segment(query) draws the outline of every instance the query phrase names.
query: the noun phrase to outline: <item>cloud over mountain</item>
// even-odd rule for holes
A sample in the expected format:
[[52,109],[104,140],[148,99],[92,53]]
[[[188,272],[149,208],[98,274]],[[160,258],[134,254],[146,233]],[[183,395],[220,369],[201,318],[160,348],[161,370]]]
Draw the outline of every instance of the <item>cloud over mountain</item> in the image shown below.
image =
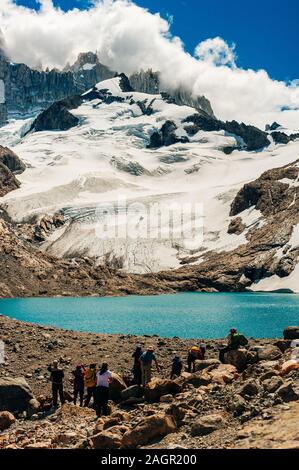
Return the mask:
[[[138,70],[150,68],[161,71],[162,82],[173,88],[184,85],[196,95],[204,95],[211,101],[216,115],[223,119],[236,119],[262,126],[267,122],[275,120],[295,126],[299,119],[299,89],[297,85],[272,80],[264,70],[255,71],[238,68],[235,63],[235,46],[230,46],[221,38],[208,39],[197,46],[193,56],[186,52],[181,39],[172,35],[170,31],[170,23],[158,14],[153,14],[128,0],[98,0],[87,10],[74,9],[66,12],[54,7],[51,0],[41,0],[39,12],[34,10],[16,5],[12,0],[0,0],[0,23],[6,52],[13,61],[25,63],[33,67],[62,67],[68,62],[73,62],[78,54],[83,51],[98,51],[100,60],[115,70],[122,71],[129,74]],[[281,108],[289,110],[281,112]]]

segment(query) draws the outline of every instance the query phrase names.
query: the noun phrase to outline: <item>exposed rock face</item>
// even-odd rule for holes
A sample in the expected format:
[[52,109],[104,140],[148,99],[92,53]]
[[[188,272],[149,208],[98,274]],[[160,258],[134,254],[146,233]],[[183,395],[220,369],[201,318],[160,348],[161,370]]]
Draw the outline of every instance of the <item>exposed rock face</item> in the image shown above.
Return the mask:
[[240,235],[245,230],[246,226],[242,221],[242,218],[240,217],[236,217],[238,218],[232,219],[228,228],[228,234],[233,234]]
[[161,93],[166,101],[181,105],[193,107],[199,111],[203,111],[214,118],[214,114],[211,105],[208,99],[203,96],[199,96],[193,97],[190,92],[182,87],[175,90],[171,90],[164,86],[160,82],[160,74],[149,69],[149,70],[136,73],[130,76],[130,82],[134,90],[145,93],[154,94]]
[[54,70],[43,72],[37,70],[33,70],[24,64],[16,64],[12,63],[0,53],[0,77],[3,81],[5,86],[5,99],[8,112],[9,115],[24,114],[43,109],[53,102],[67,96],[76,94],[77,90],[74,81],[72,73],[68,72],[64,73]]
[[26,166],[25,165],[17,155],[10,149],[6,147],[2,147],[0,144],[0,162],[2,162],[8,169],[14,173],[21,173],[25,170]]
[[150,142],[147,148],[158,148],[162,146],[167,146],[172,145],[179,142],[184,143],[188,142],[188,137],[182,137],[180,138],[176,136],[175,132],[177,127],[173,121],[166,120],[159,131],[152,134],[150,138]]
[[15,412],[26,411],[30,405],[29,403],[34,397],[30,388],[28,384],[24,378],[20,378],[2,377],[0,380],[0,411],[6,411]]
[[70,72],[72,73],[77,92],[83,92],[91,88],[97,83],[103,80],[105,80],[113,77],[117,74],[104,65],[100,63],[98,56],[92,52],[88,52],[84,53],[80,53],[77,59],[73,65],[68,65],[64,68],[64,72]]
[[69,129],[77,125],[80,120],[75,116],[69,112],[63,101],[54,103],[48,108],[40,114],[33,123],[30,130],[35,130],[36,132],[48,130],[60,130],[64,131]]
[[11,191],[15,190],[16,189],[20,186],[20,184],[14,175],[0,160],[0,197],[4,196]]
[[225,122],[216,119],[204,113],[200,113],[187,117],[185,120],[186,123],[191,123],[184,128],[189,135],[195,135],[199,130],[210,131],[216,131],[223,130],[229,133],[240,137],[243,141],[247,150],[250,151],[259,150],[266,147],[270,144],[267,133],[253,126],[247,125],[243,123],[239,124],[237,121]]

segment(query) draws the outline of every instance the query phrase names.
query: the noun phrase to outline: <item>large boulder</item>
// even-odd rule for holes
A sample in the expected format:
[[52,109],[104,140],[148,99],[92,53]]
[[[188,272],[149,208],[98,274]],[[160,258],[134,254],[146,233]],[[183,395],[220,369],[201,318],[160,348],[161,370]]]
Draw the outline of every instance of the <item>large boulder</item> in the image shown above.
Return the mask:
[[121,391],[121,399],[124,401],[130,398],[138,398],[142,395],[141,388],[137,385],[133,385]]
[[110,384],[109,391],[110,396],[111,400],[116,401],[120,400],[122,391],[126,389],[127,388],[126,384],[123,379],[120,375],[114,372],[112,372],[112,380]]
[[276,392],[276,396],[280,398],[282,401],[286,402],[298,400],[298,396],[296,391],[294,390],[293,383],[290,381],[289,381],[280,386]]
[[228,364],[220,364],[218,367],[210,371],[209,372],[209,373],[211,377],[211,382],[213,383],[217,383],[223,385],[230,383],[237,379],[239,376],[237,369],[234,365]]
[[265,345],[267,346],[259,347],[257,350],[256,355],[256,359],[259,361],[274,361],[279,359],[282,357],[282,353],[278,347],[270,345]]
[[147,402],[158,402],[161,396],[166,395],[170,395],[168,394],[175,395],[181,391],[181,385],[177,381],[168,379],[153,378],[144,388],[144,396]]
[[290,340],[299,339],[299,326],[291,326],[289,327],[288,327],[283,331],[284,339]]
[[153,440],[160,439],[167,435],[167,434],[176,432],[176,425],[172,416],[161,413],[147,417],[136,425],[133,429],[129,431],[124,434],[122,443],[123,447],[128,448],[134,448],[145,445],[153,441]]
[[203,436],[211,433],[223,427],[225,423],[225,421],[222,415],[218,414],[210,414],[212,415],[208,415],[201,417],[195,421],[191,428],[191,435],[194,436]]
[[14,424],[16,420],[13,414],[7,411],[4,411],[0,412],[0,432],[1,432],[8,428],[13,424]]
[[18,378],[4,377],[0,379],[0,411],[5,411],[18,412],[27,411],[30,406],[30,402],[34,397],[32,392],[28,384],[24,378]]
[[118,449],[121,447],[122,443],[122,437],[120,433],[113,432],[110,430],[106,430],[108,431],[103,431],[91,437],[90,442],[90,446],[95,449]]
[[238,371],[242,371],[246,368],[248,360],[248,354],[247,350],[243,349],[239,349],[237,350],[233,350],[228,352],[224,355],[225,363],[228,364],[235,366]]
[[221,364],[219,360],[217,359],[206,359],[204,360],[196,360],[195,363],[195,372],[200,371],[209,367],[214,366],[216,367]]
[[254,396],[258,394],[260,390],[260,388],[258,384],[255,380],[251,379],[252,380],[249,380],[243,384],[240,391],[240,395],[244,397],[247,396]]
[[290,373],[291,371],[299,369],[299,364],[298,360],[294,359],[290,359],[282,364],[280,370],[280,375],[283,376],[284,376]]

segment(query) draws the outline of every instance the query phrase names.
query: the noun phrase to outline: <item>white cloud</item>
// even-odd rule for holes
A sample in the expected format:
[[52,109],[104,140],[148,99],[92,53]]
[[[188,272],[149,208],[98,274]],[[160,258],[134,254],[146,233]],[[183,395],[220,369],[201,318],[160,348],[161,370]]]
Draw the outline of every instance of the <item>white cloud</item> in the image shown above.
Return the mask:
[[235,52],[235,44],[229,46],[223,39],[219,37],[215,37],[203,41],[196,46],[195,51],[195,56],[204,61],[209,62],[215,65],[222,65],[235,66],[236,55]]
[[299,87],[272,80],[265,71],[244,70],[235,66],[235,55],[234,48],[229,46],[219,37],[200,43],[196,49],[196,57],[187,53],[180,39],[171,35],[169,22],[161,18],[159,14],[155,15],[127,0],[97,0],[89,10],[81,11],[77,9],[65,12],[53,7],[51,0],[43,0],[41,9],[37,12],[14,4],[12,0],[0,0],[0,24],[5,40],[6,50],[11,59],[17,62],[24,62],[31,66],[38,66],[41,62],[44,67],[62,67],[68,62],[73,62],[80,51],[97,51],[102,62],[112,68],[129,74],[141,68],[146,69],[150,67],[161,71],[163,83],[173,88],[183,84],[195,94],[205,95],[211,102],[216,115],[223,119],[236,119],[262,126],[271,121],[276,120],[284,124],[290,123],[299,127],[299,111],[280,112],[282,107],[292,109],[299,109]]

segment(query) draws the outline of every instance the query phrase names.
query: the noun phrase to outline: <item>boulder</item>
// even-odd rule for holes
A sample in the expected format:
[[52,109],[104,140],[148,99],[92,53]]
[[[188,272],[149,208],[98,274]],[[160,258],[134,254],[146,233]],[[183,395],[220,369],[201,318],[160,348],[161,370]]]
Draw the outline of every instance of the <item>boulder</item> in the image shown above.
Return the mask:
[[244,397],[247,396],[254,396],[258,394],[260,389],[259,390],[259,385],[257,384],[255,380],[251,379],[253,380],[249,380],[241,387],[240,391],[240,395]]
[[144,391],[144,396],[147,402],[155,402],[159,401],[161,396],[170,394],[175,395],[181,391],[181,385],[177,382],[173,380],[167,379],[154,378],[145,386]]
[[13,424],[14,424],[16,420],[13,414],[7,411],[4,411],[0,412],[0,432],[1,432],[7,429]]
[[294,359],[291,359],[291,360],[284,362],[281,366],[280,371],[280,375],[283,376],[284,376],[290,373],[291,371],[299,369],[299,364],[298,360]]
[[292,382],[286,382],[288,383],[284,383],[276,392],[276,396],[280,398],[281,400],[285,402],[294,401],[298,399],[298,396],[293,387],[293,386]]
[[229,225],[227,234],[234,234],[239,235],[245,231],[246,226],[243,222],[241,217],[237,217],[234,219],[232,219]]
[[32,392],[28,384],[24,378],[18,378],[4,377],[0,379],[0,411],[5,411],[18,412],[27,411],[28,407],[30,407],[30,400],[34,399]]
[[127,387],[122,377],[116,373],[112,371],[112,381],[111,381],[109,390],[111,400],[116,401],[120,400],[122,391],[126,389]]
[[239,415],[243,413],[246,409],[247,408],[247,404],[244,398],[240,395],[236,395],[233,397],[233,401],[230,403],[229,408],[234,414],[238,416]]
[[125,401],[126,400],[133,397],[136,398],[140,397],[142,393],[141,390],[141,388],[137,385],[133,385],[121,391],[121,399]]
[[224,355],[225,363],[228,364],[235,366],[238,371],[243,371],[246,367],[248,360],[248,354],[247,350],[243,349],[239,349],[237,350],[233,350],[228,352]]
[[161,413],[147,417],[136,425],[133,429],[127,432],[123,435],[123,439],[122,443],[124,448],[134,448],[145,445],[153,441],[153,440],[160,439],[167,435],[167,434],[176,432],[176,425],[172,416]]
[[280,377],[276,376],[275,376],[263,381],[263,386],[265,390],[269,393],[273,393],[283,385],[283,381]]
[[117,426],[122,423],[130,420],[130,416],[128,413],[122,412],[115,412],[110,415],[110,417],[104,422],[103,426],[103,430],[104,430]]
[[274,343],[274,346],[278,347],[282,353],[283,353],[288,350],[291,346],[291,340],[279,340]]
[[290,340],[299,339],[299,326],[289,326],[291,327],[287,327],[283,332],[284,339]]
[[275,346],[270,345],[266,345],[266,346],[258,348],[256,355],[256,359],[259,361],[274,361],[279,359],[283,356],[279,348]]
[[90,438],[90,446],[95,449],[108,449],[110,450],[114,449],[118,449],[121,447],[122,443],[122,438],[120,434],[115,432],[114,433],[109,430],[105,431],[103,431],[95,435]]
[[221,364],[219,360],[215,359],[207,359],[203,360],[196,360],[195,363],[195,372],[197,372],[207,368],[211,366],[215,366],[216,367]]
[[217,368],[210,371],[209,372],[211,379],[212,383],[217,383],[223,385],[230,383],[237,379],[239,376],[238,372],[236,367],[230,364],[220,364]]
[[211,433],[223,427],[225,423],[225,421],[222,415],[218,414],[210,414],[212,415],[208,415],[201,417],[195,421],[191,428],[191,435],[194,436],[203,436]]

